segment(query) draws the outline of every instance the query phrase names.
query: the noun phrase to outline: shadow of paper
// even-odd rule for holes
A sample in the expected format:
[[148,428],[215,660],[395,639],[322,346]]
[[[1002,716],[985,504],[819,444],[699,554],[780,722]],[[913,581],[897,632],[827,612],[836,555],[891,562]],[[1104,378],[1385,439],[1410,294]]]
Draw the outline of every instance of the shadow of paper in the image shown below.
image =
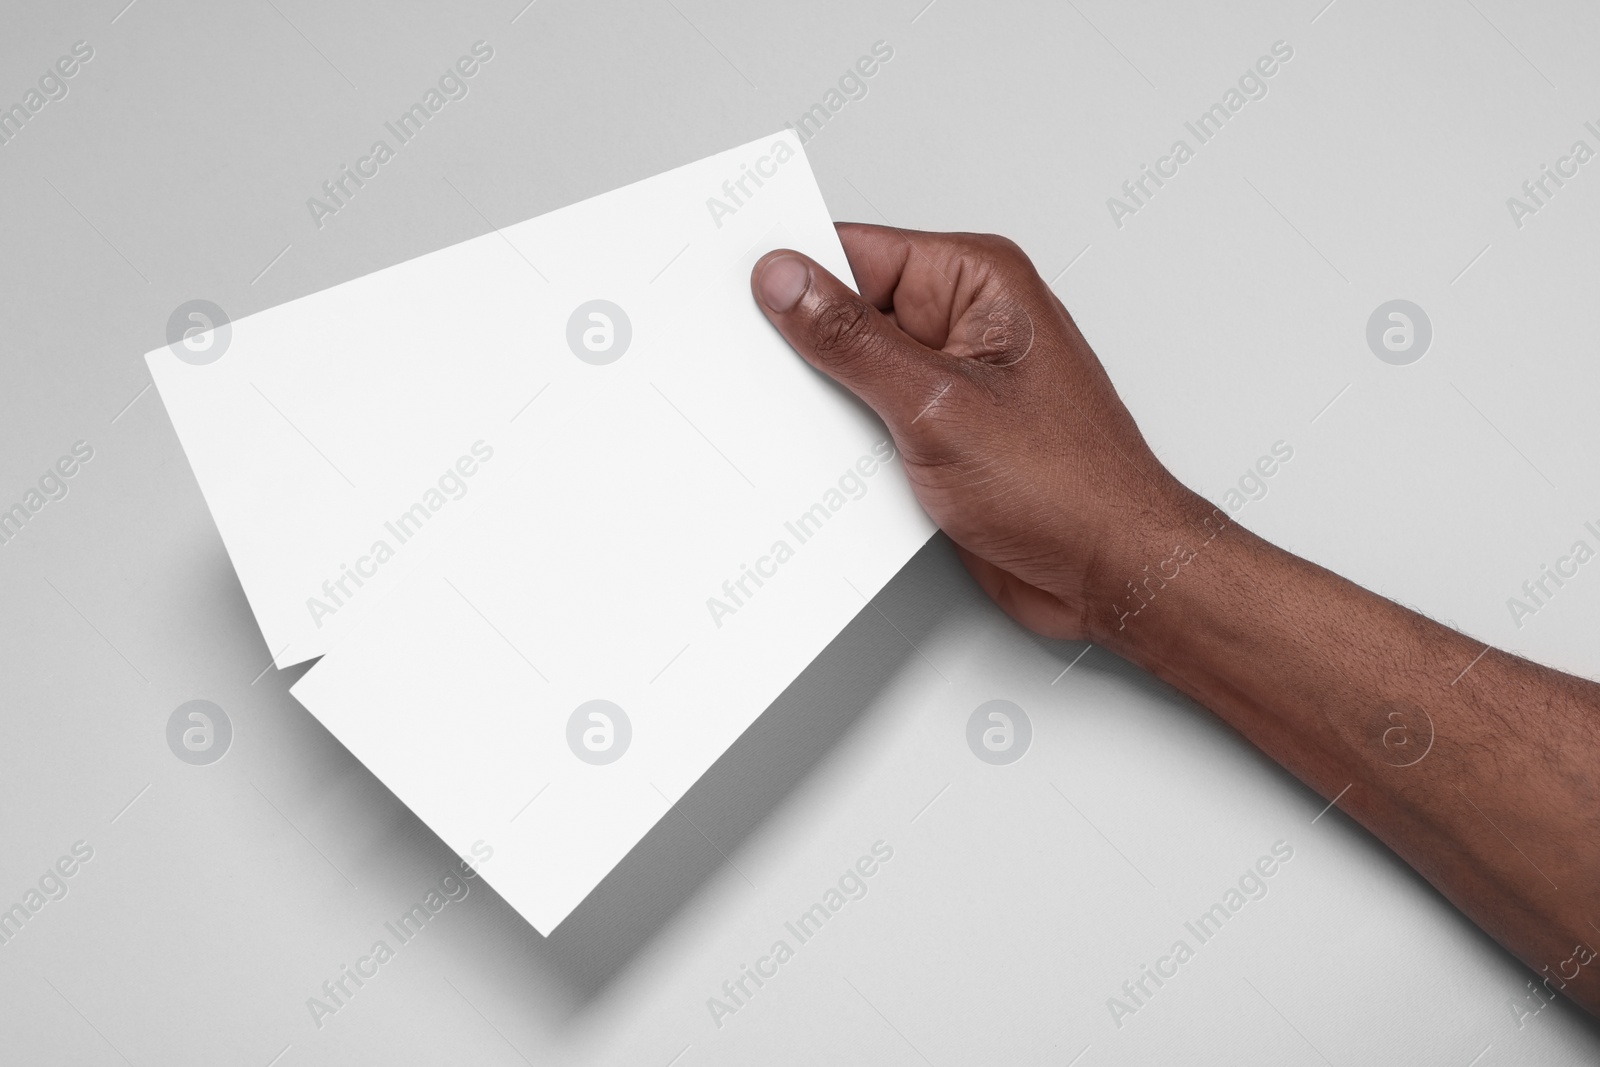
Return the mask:
[[[939,534],[915,557],[660,820],[549,938],[540,935],[484,881],[476,883],[468,900],[472,920],[453,923],[448,938],[436,942],[430,966],[442,1003],[458,997],[497,1019],[515,1048],[532,1032],[546,1049],[585,1032],[588,1021],[605,1015],[607,995],[624,987],[630,970],[674,924],[713,878],[727,877],[741,845],[761,828],[854,732],[902,670],[919,669],[917,649],[985,598],[964,571],[948,540]],[[340,756],[319,778],[359,791],[367,820],[366,852],[356,866],[393,871],[387,886],[372,890],[397,902],[416,889],[415,872],[442,870],[455,860],[450,849],[330,737]],[[1342,814],[1330,813],[1320,831],[1347,836],[1392,877],[1436,898],[1461,938],[1503,957],[1517,974],[1520,966],[1406,864]],[[1104,650],[1093,650],[1071,669],[1147,694],[1150,703],[1191,703],[1164,682]],[[1285,793],[1304,792],[1308,812],[1321,806],[1320,799],[1262,753],[1250,748],[1248,756],[1267,775],[1280,778]],[[1063,667],[1075,661],[1082,644],[1039,638],[1017,629]],[[1563,1001],[1549,1010],[1600,1037],[1600,1023]],[[1231,736],[1231,729],[1193,704],[1199,730]],[[319,729],[307,714],[306,729]]]
[[[949,542],[940,534],[919,552],[693,786],[548,938],[539,935],[496,895],[493,900],[494,919],[475,928],[472,938],[483,938],[487,957],[480,982],[506,981],[545,1001],[535,1013],[557,1027],[583,1013],[675,917],[709,879],[726,871],[728,858],[847,736],[884,688],[919,656],[915,649],[938,626],[951,596],[974,595],[976,590],[958,591],[957,584],[969,582]],[[520,967],[508,967],[508,956],[521,956]]]

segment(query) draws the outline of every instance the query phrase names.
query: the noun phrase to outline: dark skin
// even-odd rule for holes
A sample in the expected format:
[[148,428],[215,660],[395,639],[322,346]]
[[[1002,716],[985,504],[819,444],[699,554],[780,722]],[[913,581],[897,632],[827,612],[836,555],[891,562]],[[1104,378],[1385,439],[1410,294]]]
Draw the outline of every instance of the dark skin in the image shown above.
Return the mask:
[[950,537],[978,584],[1011,618],[1046,637],[1093,641],[1154,673],[1200,703],[1372,832],[1556,992],[1600,1016],[1600,703],[1600,686],[1492,649],[1263,541],[1177,481],[1155,457],[1074,320],[1014,243],[991,235],[926,233],[843,223],[838,229],[861,295],[797,252],[775,251],[756,264],[751,282],[758,304],[801,355],[868,403],[887,424],[922,506]]

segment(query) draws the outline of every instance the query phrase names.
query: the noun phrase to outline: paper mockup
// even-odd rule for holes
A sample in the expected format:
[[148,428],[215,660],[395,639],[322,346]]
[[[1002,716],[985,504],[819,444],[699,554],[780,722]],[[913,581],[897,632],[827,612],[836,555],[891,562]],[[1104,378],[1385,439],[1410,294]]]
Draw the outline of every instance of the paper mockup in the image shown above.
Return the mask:
[[[483,840],[496,849],[491,884],[541,932],[549,933],[932,535],[881,422],[794,353],[756,307],[748,286],[751,265],[772,247],[796,247],[844,279],[852,275],[797,139],[785,132],[279,308],[235,323],[226,358],[202,367],[152,354],[152,367],[268,639],[288,643],[280,662],[326,654],[291,690],[360,759],[458,853]],[[334,510],[327,527],[278,508]],[[245,355],[213,390],[195,381]],[[361,556],[363,585],[337,581]],[[414,516],[403,543],[389,531],[406,513]],[[434,494],[443,471],[466,490]],[[317,594],[330,574],[341,604]],[[334,607],[313,621],[308,597]]]
[[145,357],[270,650],[280,668],[321,655],[377,603],[506,468],[493,452],[512,415],[548,382],[528,329],[528,311],[551,287],[528,262],[548,233],[534,220],[447,248],[195,335],[192,353],[183,343],[157,349]]

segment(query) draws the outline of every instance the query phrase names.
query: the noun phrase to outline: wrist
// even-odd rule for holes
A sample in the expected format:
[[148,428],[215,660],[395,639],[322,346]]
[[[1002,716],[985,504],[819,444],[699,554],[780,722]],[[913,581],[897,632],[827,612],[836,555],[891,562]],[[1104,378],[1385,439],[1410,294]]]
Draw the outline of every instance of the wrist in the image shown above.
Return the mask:
[[1113,551],[1099,560],[1089,585],[1085,619],[1088,637],[1098,644],[1120,652],[1137,652],[1141,645],[1160,639],[1173,622],[1200,622],[1219,582],[1231,584],[1227,576],[1234,567],[1236,554],[1244,540],[1254,538],[1220,509],[1180,484],[1170,503],[1156,511]]

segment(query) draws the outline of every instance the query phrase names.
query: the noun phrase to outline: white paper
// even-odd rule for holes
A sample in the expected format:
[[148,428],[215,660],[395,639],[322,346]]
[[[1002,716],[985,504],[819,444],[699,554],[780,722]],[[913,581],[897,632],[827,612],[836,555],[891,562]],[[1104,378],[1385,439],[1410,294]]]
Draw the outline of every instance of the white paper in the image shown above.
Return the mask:
[[[540,931],[550,933],[932,534],[876,417],[792,352],[752,301],[748,272],[771,247],[797,247],[848,280],[849,267],[797,139],[786,132],[239,322],[226,358],[203,368],[152,353],[152,367],[268,639],[288,643],[280,663],[327,653],[292,692],[443,839],[465,856],[479,839],[494,846],[493,886]],[[440,508],[417,539],[399,546],[356,593],[314,627],[304,601],[385,528],[476,443],[467,495]],[[632,330],[627,351],[603,366],[578,358],[566,340],[573,310],[597,298],[621,307]],[[622,709],[632,736],[622,748],[621,716],[585,717],[569,745],[569,719],[596,699]]]
[[[537,244],[542,232],[538,219],[456,245],[231,323],[231,342],[216,362],[192,366],[164,347],[145,357],[275,661],[281,668],[323,654],[389,591],[506,467],[500,463],[467,464],[469,479],[455,467],[480,439],[492,450],[512,415],[548,381],[534,355],[527,308],[545,298],[550,287],[520,255],[515,243]],[[393,555],[372,552],[381,541]]]

